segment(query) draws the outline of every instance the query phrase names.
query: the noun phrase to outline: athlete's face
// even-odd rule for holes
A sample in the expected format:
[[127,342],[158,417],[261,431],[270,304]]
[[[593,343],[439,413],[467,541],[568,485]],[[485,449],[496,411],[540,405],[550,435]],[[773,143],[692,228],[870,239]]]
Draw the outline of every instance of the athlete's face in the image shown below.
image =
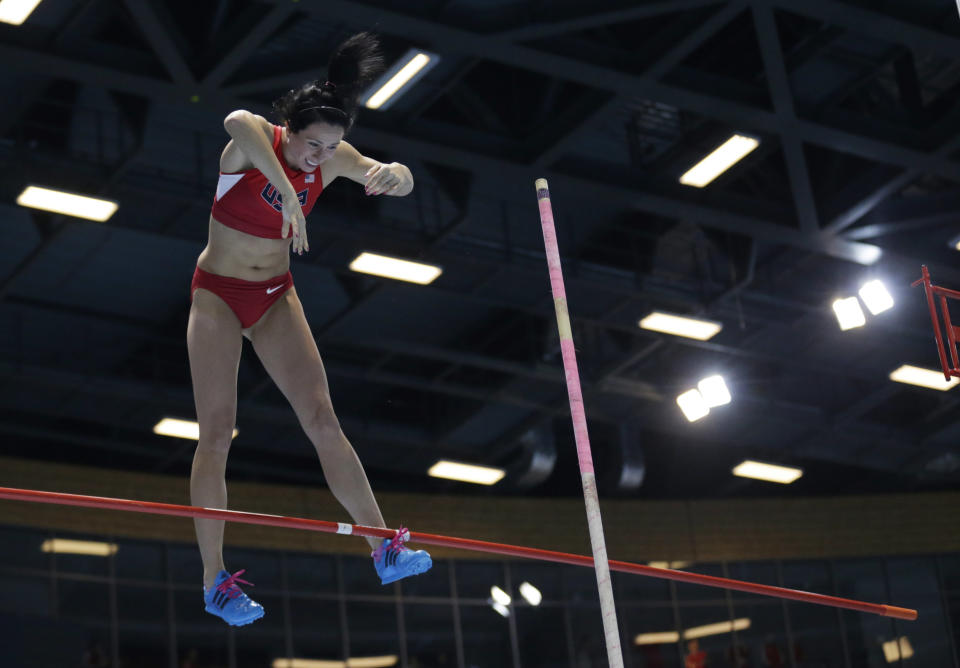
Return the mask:
[[320,165],[332,157],[344,134],[344,128],[337,126],[319,122],[310,125],[296,133],[291,132],[287,127],[289,165],[303,171],[312,172]]

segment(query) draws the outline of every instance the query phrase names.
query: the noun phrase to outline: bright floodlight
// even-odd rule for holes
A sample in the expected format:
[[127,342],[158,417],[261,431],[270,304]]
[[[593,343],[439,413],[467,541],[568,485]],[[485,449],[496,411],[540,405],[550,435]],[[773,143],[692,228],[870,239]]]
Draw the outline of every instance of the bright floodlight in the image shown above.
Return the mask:
[[536,587],[527,582],[523,582],[519,588],[520,593],[525,600],[532,606],[538,606],[542,600],[542,594]]
[[775,465],[749,460],[745,460],[731,471],[737,476],[784,484],[789,484],[800,478],[803,474],[802,469]]
[[681,184],[703,188],[732,166],[751,152],[756,149],[759,144],[758,140],[754,138],[735,134],[680,177]]
[[491,604],[492,608],[502,616],[506,618],[510,616],[510,611],[508,607],[499,603],[495,602]]
[[871,313],[875,315],[892,308],[894,304],[894,300],[880,280],[873,280],[863,285],[858,293]]
[[490,589],[491,597],[495,602],[505,606],[510,605],[512,598],[502,589],[495,585]]
[[697,389],[692,389],[678,396],[676,400],[685,416],[689,421],[693,422],[702,418],[709,414],[709,407],[700,393]]
[[401,91],[407,90],[437,64],[439,57],[435,54],[429,53],[416,49],[411,49],[391,68],[369,87],[370,95],[364,99],[363,104],[369,109],[386,109],[394,103],[400,96]]
[[672,314],[659,311],[654,311],[639,321],[639,326],[644,329],[700,340],[708,340],[717,334],[722,328],[722,323]]
[[90,197],[34,186],[28,186],[16,199],[18,205],[91,220],[98,222],[104,222],[114,214],[118,208],[117,203],[113,201]]
[[0,22],[16,25],[21,25],[35,9],[41,0],[2,0],[0,3]]
[[889,663],[899,662],[900,659],[909,659],[915,654],[911,644],[906,636],[902,636],[898,638],[882,644],[885,659]]
[[[164,418],[154,426],[153,431],[155,434],[187,439],[199,440],[199,425],[197,422],[177,419],[173,418]],[[232,437],[235,438],[238,434],[236,427],[233,431]]]
[[492,485],[500,481],[505,476],[505,471],[500,469],[460,463],[441,459],[428,470],[428,476],[486,485]]
[[838,299],[834,301],[832,305],[839,323],[841,330],[847,330],[862,326],[866,323],[864,314],[856,297],[850,297],[845,299]]
[[948,381],[945,378],[942,371],[922,368],[909,365],[903,365],[889,374],[889,378],[894,381],[942,391],[946,391],[951,389],[956,386],[960,379],[953,377]]
[[703,379],[698,384],[698,389],[707,407],[710,408],[731,403],[731,396],[722,376],[718,375],[714,375]]
[[434,281],[442,272],[441,267],[376,254],[367,252],[363,252],[350,263],[349,268],[354,271],[425,285]]
[[64,539],[48,539],[43,542],[41,548],[42,552],[47,553],[70,554],[105,557],[113,555],[119,550],[116,544],[110,543]]

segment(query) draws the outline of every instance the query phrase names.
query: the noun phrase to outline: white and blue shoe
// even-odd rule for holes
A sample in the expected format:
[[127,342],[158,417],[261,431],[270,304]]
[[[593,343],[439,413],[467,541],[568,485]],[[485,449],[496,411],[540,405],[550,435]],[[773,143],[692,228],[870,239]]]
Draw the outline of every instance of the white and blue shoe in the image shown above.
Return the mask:
[[206,611],[221,618],[232,626],[244,626],[264,616],[265,612],[262,606],[248,597],[240,588],[237,583],[253,586],[253,584],[239,578],[246,570],[241,570],[231,576],[226,570],[222,570],[217,574],[215,586],[208,591],[204,586],[204,598]]
[[432,560],[429,554],[423,550],[410,550],[403,543],[410,538],[409,530],[402,527],[392,539],[384,538],[382,544],[372,554],[376,571],[383,585],[389,584],[406,577],[423,573],[432,568]]

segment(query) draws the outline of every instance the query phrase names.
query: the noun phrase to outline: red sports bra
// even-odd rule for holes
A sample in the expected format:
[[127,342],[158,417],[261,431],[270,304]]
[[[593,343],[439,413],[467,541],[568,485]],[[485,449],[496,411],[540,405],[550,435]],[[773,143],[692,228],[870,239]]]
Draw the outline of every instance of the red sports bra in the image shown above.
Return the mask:
[[[280,239],[282,226],[282,198],[278,191],[257,168],[235,173],[220,173],[215,199],[211,211],[213,218],[227,226],[258,237]],[[273,149],[286,175],[296,192],[304,215],[309,214],[322,190],[322,175],[319,167],[312,173],[291,169],[284,159],[281,146],[282,128],[274,125]]]

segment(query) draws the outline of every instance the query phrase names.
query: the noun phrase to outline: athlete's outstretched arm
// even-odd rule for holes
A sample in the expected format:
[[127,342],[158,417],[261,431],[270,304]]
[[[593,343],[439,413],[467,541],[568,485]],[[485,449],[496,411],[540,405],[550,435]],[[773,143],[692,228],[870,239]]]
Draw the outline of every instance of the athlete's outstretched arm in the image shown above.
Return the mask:
[[361,154],[351,145],[345,141],[341,141],[334,156],[337,176],[343,176],[355,182],[364,184],[367,194],[374,195],[384,194],[394,196],[407,196],[413,189],[413,178],[409,168],[399,162],[387,163],[382,163]]
[[[223,166],[236,166],[247,163],[258,169],[279,192],[283,203],[283,224],[281,232],[282,238],[288,238],[292,232],[294,239],[294,252],[300,252],[306,248],[306,238],[305,221],[295,190],[287,177],[273,150],[273,126],[264,118],[246,110],[237,110],[230,113],[224,120],[224,127],[233,140],[225,150],[221,160]],[[240,171],[244,167],[239,167],[232,171]],[[242,155],[236,156],[237,148]]]

